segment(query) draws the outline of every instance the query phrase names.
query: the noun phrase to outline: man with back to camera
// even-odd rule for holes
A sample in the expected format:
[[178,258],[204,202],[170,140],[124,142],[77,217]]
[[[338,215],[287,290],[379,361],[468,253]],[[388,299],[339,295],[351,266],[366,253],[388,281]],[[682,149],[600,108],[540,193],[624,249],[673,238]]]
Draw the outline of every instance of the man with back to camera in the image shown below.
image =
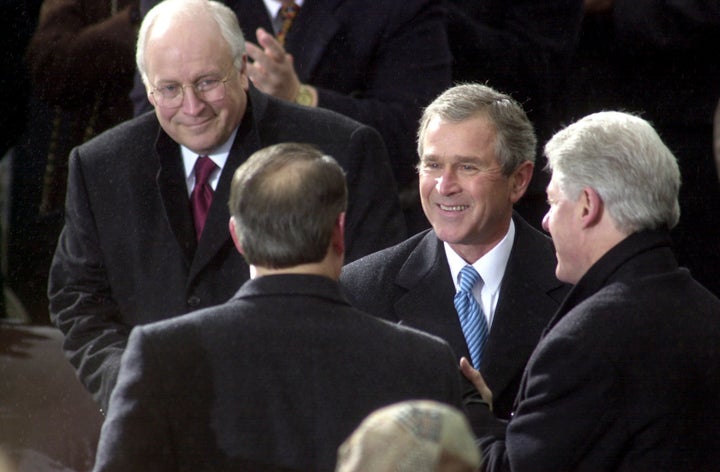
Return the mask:
[[349,261],[403,239],[404,225],[387,156],[380,137],[374,130],[332,112],[290,105],[258,92],[248,82],[243,38],[234,12],[216,1],[166,0],[145,15],[138,38],[137,62],[156,112],[122,124],[74,150],[70,158],[66,220],[51,269],[49,289],[51,319],[65,334],[64,348],[81,379],[104,410],[114,384],[121,355],[132,327],[227,301],[249,276],[247,263],[234,250],[227,228],[227,201],[232,171],[254,151],[275,142],[294,141],[310,142],[335,157],[347,173],[350,194],[346,225],[346,253]]
[[[459,358],[471,356],[469,345],[476,347],[472,365],[480,365],[487,380],[496,393],[493,406],[498,417],[509,416],[525,364],[543,329],[569,288],[557,280],[554,274],[556,260],[550,239],[532,227],[513,211],[513,204],[522,197],[532,176],[536,144],[533,127],[519,104],[510,97],[481,84],[465,84],[448,89],[425,109],[418,134],[420,192],[423,209],[433,228],[392,247],[349,264],[343,271],[341,282],[356,307],[380,317],[429,332],[447,340]],[[470,264],[481,277],[471,283],[472,299],[466,298],[477,317],[466,325],[466,335],[454,302],[458,289],[467,282],[459,280],[461,270]],[[473,428],[478,432],[485,431],[483,417],[472,418]],[[468,381],[468,396],[477,393]],[[482,322],[484,333],[477,332]]]
[[[680,176],[677,161],[647,120],[619,111],[591,114],[557,133],[544,148],[552,175],[547,191],[550,208],[542,223],[554,241],[558,257],[557,278],[575,285],[550,324],[528,363],[513,415],[504,434],[481,436],[486,470],[606,470],[701,471],[720,470],[720,403],[720,300],[693,279],[687,269],[679,268],[671,247],[670,231],[681,217],[678,199]],[[490,398],[479,373],[462,360],[463,371]]]
[[237,170],[231,184],[229,229],[236,247],[251,266],[253,275],[229,302],[180,317],[138,327],[132,331],[102,431],[95,471],[253,470],[333,471],[338,447],[367,415],[381,406],[413,398],[431,399],[462,408],[461,383],[453,351],[444,341],[412,329],[396,326],[352,308],[342,295],[337,281],[344,261],[344,228],[347,191],[342,168],[330,157],[307,145],[283,142],[256,152]]

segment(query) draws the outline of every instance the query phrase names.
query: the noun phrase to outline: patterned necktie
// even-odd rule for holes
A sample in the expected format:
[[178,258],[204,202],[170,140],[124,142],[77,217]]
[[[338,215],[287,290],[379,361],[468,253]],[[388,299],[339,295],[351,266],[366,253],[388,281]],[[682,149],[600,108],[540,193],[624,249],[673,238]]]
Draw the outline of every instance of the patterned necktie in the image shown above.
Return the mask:
[[200,239],[212,200],[213,194],[213,190],[208,179],[211,173],[216,167],[215,163],[207,156],[200,156],[195,163],[195,184],[190,197],[196,232],[197,239]]
[[294,20],[300,8],[296,3],[292,2],[293,3],[284,3],[279,12],[279,16],[282,21],[280,28],[276,36],[279,43],[284,47],[286,36],[291,27]]
[[470,265],[466,265],[460,272],[459,289],[455,296],[454,301],[455,306],[458,313],[461,325],[466,341],[473,366],[479,370],[481,365],[482,352],[489,330],[487,320],[480,306],[472,294],[472,288],[476,284],[480,277],[476,270]]

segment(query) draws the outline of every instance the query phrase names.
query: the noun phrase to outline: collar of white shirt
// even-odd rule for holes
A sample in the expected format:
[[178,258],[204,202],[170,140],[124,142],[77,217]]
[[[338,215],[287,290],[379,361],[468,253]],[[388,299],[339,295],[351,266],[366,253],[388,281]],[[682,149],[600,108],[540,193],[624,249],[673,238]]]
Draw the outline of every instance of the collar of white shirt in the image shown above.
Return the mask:
[[[473,295],[480,304],[488,320],[488,324],[491,326],[499,295],[499,290],[510,255],[515,237],[515,226],[513,220],[511,219],[507,234],[494,248],[472,264],[482,278],[483,284],[476,284],[473,288]],[[448,243],[444,241],[444,247],[456,293],[459,287],[458,280],[459,272],[468,263],[453,250]]]
[[[283,2],[280,0],[264,0],[264,3],[268,12],[270,18],[273,22],[277,17]],[[303,0],[295,0],[295,3],[302,8]]]
[[[219,181],[220,176],[228,157],[231,148],[236,136],[238,128],[236,128],[231,134],[228,140],[207,156],[218,166],[209,177],[209,182],[214,191]],[[198,158],[198,154],[184,146],[181,145],[181,152],[184,166],[188,195],[190,195],[194,187],[195,181],[194,167],[195,163]]]

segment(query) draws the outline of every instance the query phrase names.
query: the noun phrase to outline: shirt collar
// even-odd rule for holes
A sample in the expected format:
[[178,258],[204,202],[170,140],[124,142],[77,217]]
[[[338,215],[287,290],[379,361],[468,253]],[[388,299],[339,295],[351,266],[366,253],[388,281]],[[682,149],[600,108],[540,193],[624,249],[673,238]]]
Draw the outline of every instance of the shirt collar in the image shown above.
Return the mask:
[[[271,19],[275,19],[278,15],[278,13],[282,5],[282,1],[278,0],[264,0],[264,3]],[[295,0],[295,3],[302,8],[303,0]]]
[[[511,218],[507,234],[494,248],[472,264],[481,277],[484,284],[483,291],[487,291],[491,294],[495,294],[499,289],[509,259],[513,244],[515,235],[515,227],[514,222]],[[460,271],[467,263],[450,246],[447,242],[443,243],[456,292],[458,289],[458,276]]]
[[[207,156],[218,166],[218,171],[213,173],[211,177],[211,183],[214,189],[219,176],[227,160],[231,148],[237,134],[238,128],[236,128],[231,134],[228,140]],[[189,193],[194,185],[194,169],[195,163],[199,156],[197,153],[182,145],[180,146],[184,167],[186,180]]]

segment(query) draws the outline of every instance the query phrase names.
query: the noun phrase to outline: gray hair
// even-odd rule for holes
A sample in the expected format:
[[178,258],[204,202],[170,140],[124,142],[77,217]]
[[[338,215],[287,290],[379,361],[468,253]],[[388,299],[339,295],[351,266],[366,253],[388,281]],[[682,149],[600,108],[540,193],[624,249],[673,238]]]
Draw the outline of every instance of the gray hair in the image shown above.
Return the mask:
[[618,229],[628,234],[639,231],[660,228],[672,229],[678,222],[680,215],[678,196],[680,185],[680,171],[675,157],[649,123],[640,117],[621,112],[608,111],[589,115],[555,134],[546,145],[547,166],[552,172],[562,192],[569,198],[576,200],[583,189],[589,187],[598,193]]
[[505,175],[511,175],[524,161],[535,162],[537,140],[533,126],[520,104],[508,95],[499,92],[485,85],[473,83],[454,86],[441,94],[425,109],[421,118],[418,133],[418,156],[423,157],[423,144],[428,124],[435,115],[446,121],[457,123],[479,116],[487,117],[495,127],[497,133],[496,144],[496,157]]
[[147,65],[145,61],[145,51],[148,38],[157,19],[161,17],[182,17],[191,18],[200,15],[208,16],[216,22],[221,34],[229,46],[235,68],[241,70],[243,66],[243,57],[245,53],[245,40],[236,15],[233,10],[224,4],[214,0],[162,0],[146,14],[140,26],[136,48],[136,65],[144,84],[148,86]]

